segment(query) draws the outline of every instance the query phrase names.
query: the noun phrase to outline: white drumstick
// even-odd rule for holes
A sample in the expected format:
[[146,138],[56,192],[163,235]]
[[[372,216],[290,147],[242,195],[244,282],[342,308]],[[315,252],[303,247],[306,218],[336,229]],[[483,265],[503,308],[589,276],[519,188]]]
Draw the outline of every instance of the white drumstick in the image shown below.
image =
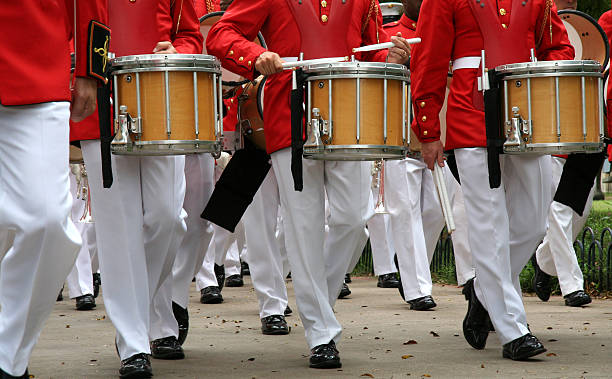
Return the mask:
[[435,184],[437,189],[443,213],[447,227],[448,234],[451,234],[456,229],[453,215],[448,196],[444,174],[441,167],[436,162],[434,165],[433,175]]
[[291,62],[286,62],[282,63],[283,70],[290,69],[312,65],[317,64],[336,63],[341,62],[345,62],[349,60],[349,57],[345,56],[346,57],[341,57],[325,58],[306,60]]
[[[352,51],[353,53],[377,50],[385,49],[390,48],[395,46],[396,45],[392,42],[387,42],[383,43],[375,44],[363,46],[357,48],[353,48]],[[407,44],[414,44],[419,43],[421,42],[421,38],[416,37],[418,38],[414,38],[406,39]]]

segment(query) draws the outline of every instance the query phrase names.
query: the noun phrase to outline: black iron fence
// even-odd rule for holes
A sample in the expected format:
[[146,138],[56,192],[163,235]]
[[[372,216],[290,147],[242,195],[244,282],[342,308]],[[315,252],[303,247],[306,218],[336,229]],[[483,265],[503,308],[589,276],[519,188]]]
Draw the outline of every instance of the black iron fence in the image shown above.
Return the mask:
[[[586,227],[573,244],[580,265],[584,275],[585,284],[590,292],[595,293],[612,291],[612,231],[611,227],[605,227],[601,232],[595,231],[590,227]],[[444,282],[452,282],[456,283],[453,247],[451,238],[444,229],[441,234],[434,253],[431,268],[434,278]],[[369,240],[355,269],[355,274],[374,274],[372,254]],[[524,272],[522,283],[530,283],[533,270],[530,262]]]

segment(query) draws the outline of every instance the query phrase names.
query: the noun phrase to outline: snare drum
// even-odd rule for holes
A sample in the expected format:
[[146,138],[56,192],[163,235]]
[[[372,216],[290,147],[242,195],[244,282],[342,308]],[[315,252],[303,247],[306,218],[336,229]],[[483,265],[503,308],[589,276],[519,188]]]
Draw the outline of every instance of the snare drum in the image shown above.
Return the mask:
[[565,154],[579,152],[597,152],[602,150],[603,120],[603,83],[600,64],[594,61],[543,61],[503,65],[496,68],[502,80],[502,114],[505,121],[502,130],[506,138],[503,148],[505,153]]
[[260,76],[252,82],[247,83],[243,87],[242,93],[238,97],[238,123],[242,133],[259,148],[266,151],[266,145],[264,128],[263,113],[264,88],[266,80],[265,76]]
[[308,123],[307,140],[304,146],[304,157],[311,159],[359,161],[385,159],[401,159],[405,157],[410,141],[409,121],[411,112],[410,101],[410,82],[409,71],[405,66],[397,64],[365,62],[345,62],[341,63],[311,65],[304,71],[308,74],[307,81],[307,117]]
[[221,70],[219,61],[214,56],[202,55],[174,54],[172,55],[136,55],[117,58],[112,60],[112,73],[114,88],[115,126],[116,136],[111,146],[113,153],[132,155],[172,155],[194,153],[220,153],[223,135],[222,131]]

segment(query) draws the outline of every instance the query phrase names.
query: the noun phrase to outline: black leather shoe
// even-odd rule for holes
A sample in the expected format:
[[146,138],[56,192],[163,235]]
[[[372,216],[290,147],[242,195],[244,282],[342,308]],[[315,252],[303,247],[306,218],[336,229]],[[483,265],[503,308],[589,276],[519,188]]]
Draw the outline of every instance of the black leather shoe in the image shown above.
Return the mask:
[[379,275],[378,280],[377,287],[384,288],[398,288],[400,284],[396,273],[387,273],[389,274]]
[[271,315],[261,319],[262,328],[262,333],[266,335],[284,335],[289,334],[291,328],[287,324],[284,315]]
[[63,291],[64,287],[62,286],[58,295],[56,301],[63,301]]
[[535,272],[533,282],[533,288],[536,294],[541,300],[545,302],[549,300],[551,293],[551,276],[542,271],[537,263],[536,255],[534,254],[531,259],[532,264]]
[[319,345],[315,347],[311,350],[311,355],[309,361],[309,367],[314,368],[322,369],[341,368],[342,366],[340,359],[339,352],[336,348],[335,343],[332,341],[327,344]]
[[411,300],[407,301],[410,305],[410,309],[413,310],[422,311],[427,310],[433,308],[437,305],[432,297],[433,296],[427,295],[429,296],[426,296]]
[[341,290],[338,296],[339,299],[342,299],[350,295],[351,293],[351,292],[347,284],[343,282]]
[[179,343],[176,337],[172,336],[161,338],[150,342],[151,354],[152,357],[158,359],[173,360],[184,359],[185,355],[183,349]]
[[27,379],[29,378],[29,374],[27,368],[24,374],[20,376],[14,376],[10,375],[4,371],[0,368],[0,379]]
[[219,265],[215,264],[214,266],[214,270],[217,281],[219,288],[220,292],[222,290],[225,282],[225,274],[224,265]]
[[241,275],[244,276],[249,276],[250,274],[250,269],[248,263],[244,262],[241,262]]
[[189,317],[187,308],[184,308],[172,301],[173,314],[177,322],[178,326],[178,343],[182,346],[187,336],[189,328]]
[[126,359],[121,361],[121,365],[119,371],[121,379],[144,378],[150,378],[153,376],[151,364],[148,355],[144,353],[140,353],[132,356]]
[[221,294],[219,287],[215,286],[211,286],[204,288],[200,291],[201,295],[200,302],[203,304],[218,304],[223,302],[223,298]]
[[350,273],[348,273],[345,275],[345,279],[344,282],[347,283],[352,283],[352,281]]
[[94,298],[97,298],[99,294],[99,290],[101,285],[101,277],[99,273],[93,273],[93,280]]
[[291,308],[290,308],[288,304],[286,308],[284,311],[284,315],[287,316],[291,315],[293,312]]
[[86,294],[78,297],[76,297],[76,309],[80,311],[92,310],[92,309],[96,307],[94,296],[90,294]]
[[226,278],[225,281],[225,286],[228,287],[242,287],[244,284],[242,277],[240,275],[236,274],[237,275],[232,275]]
[[476,296],[473,283],[474,279],[470,279],[464,286],[462,292],[468,302],[468,307],[466,315],[463,321],[463,333],[466,340],[474,349],[484,349],[485,347],[489,332],[490,326],[490,321],[488,313]]
[[591,297],[586,293],[582,290],[579,290],[564,296],[566,306],[579,307],[591,303]]
[[546,351],[546,350],[539,340],[534,336],[529,333],[508,343],[503,346],[503,357],[511,359],[516,361],[525,360],[529,358],[542,353]]

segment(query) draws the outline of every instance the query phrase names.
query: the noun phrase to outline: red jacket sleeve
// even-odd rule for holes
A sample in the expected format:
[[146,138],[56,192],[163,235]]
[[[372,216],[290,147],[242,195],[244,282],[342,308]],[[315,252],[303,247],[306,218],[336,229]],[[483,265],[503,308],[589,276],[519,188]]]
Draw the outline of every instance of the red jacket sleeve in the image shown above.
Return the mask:
[[[363,21],[368,23],[365,25],[363,34],[362,35],[362,46],[386,42],[387,42],[391,39],[384,30],[383,27],[383,22],[382,15],[378,1],[372,1],[373,7],[369,15],[369,19],[366,17]],[[379,62],[383,62],[386,60],[388,53],[387,49],[361,53],[361,56],[356,56],[357,59],[362,61]]]
[[96,21],[108,25],[108,0],[66,0],[67,4],[67,8],[74,16],[74,7],[76,4],[76,19],[73,23],[76,27],[72,34],[75,36],[76,58],[75,75],[78,77],[86,77],[88,53],[87,51],[88,43],[88,32],[90,21]]
[[[569,40],[566,29],[558,15],[556,6],[553,2],[548,16],[543,8],[537,9],[536,34],[536,43],[545,18],[547,20],[544,26],[544,31],[541,42],[537,49],[536,53],[538,60],[546,61],[555,60],[570,60],[574,59],[574,49]],[[544,1],[541,6],[544,7],[545,3]]]
[[211,29],[207,36],[206,45],[207,51],[221,60],[223,67],[250,80],[255,79],[255,61],[266,49],[253,42],[269,14],[272,7],[268,4],[264,5],[261,3],[268,3],[268,0],[235,0],[223,16]]
[[203,49],[203,37],[200,31],[199,23],[194,6],[193,0],[162,0],[159,2],[158,15],[158,24],[161,30],[160,36],[164,40],[171,41],[178,53],[189,54],[201,54]]

